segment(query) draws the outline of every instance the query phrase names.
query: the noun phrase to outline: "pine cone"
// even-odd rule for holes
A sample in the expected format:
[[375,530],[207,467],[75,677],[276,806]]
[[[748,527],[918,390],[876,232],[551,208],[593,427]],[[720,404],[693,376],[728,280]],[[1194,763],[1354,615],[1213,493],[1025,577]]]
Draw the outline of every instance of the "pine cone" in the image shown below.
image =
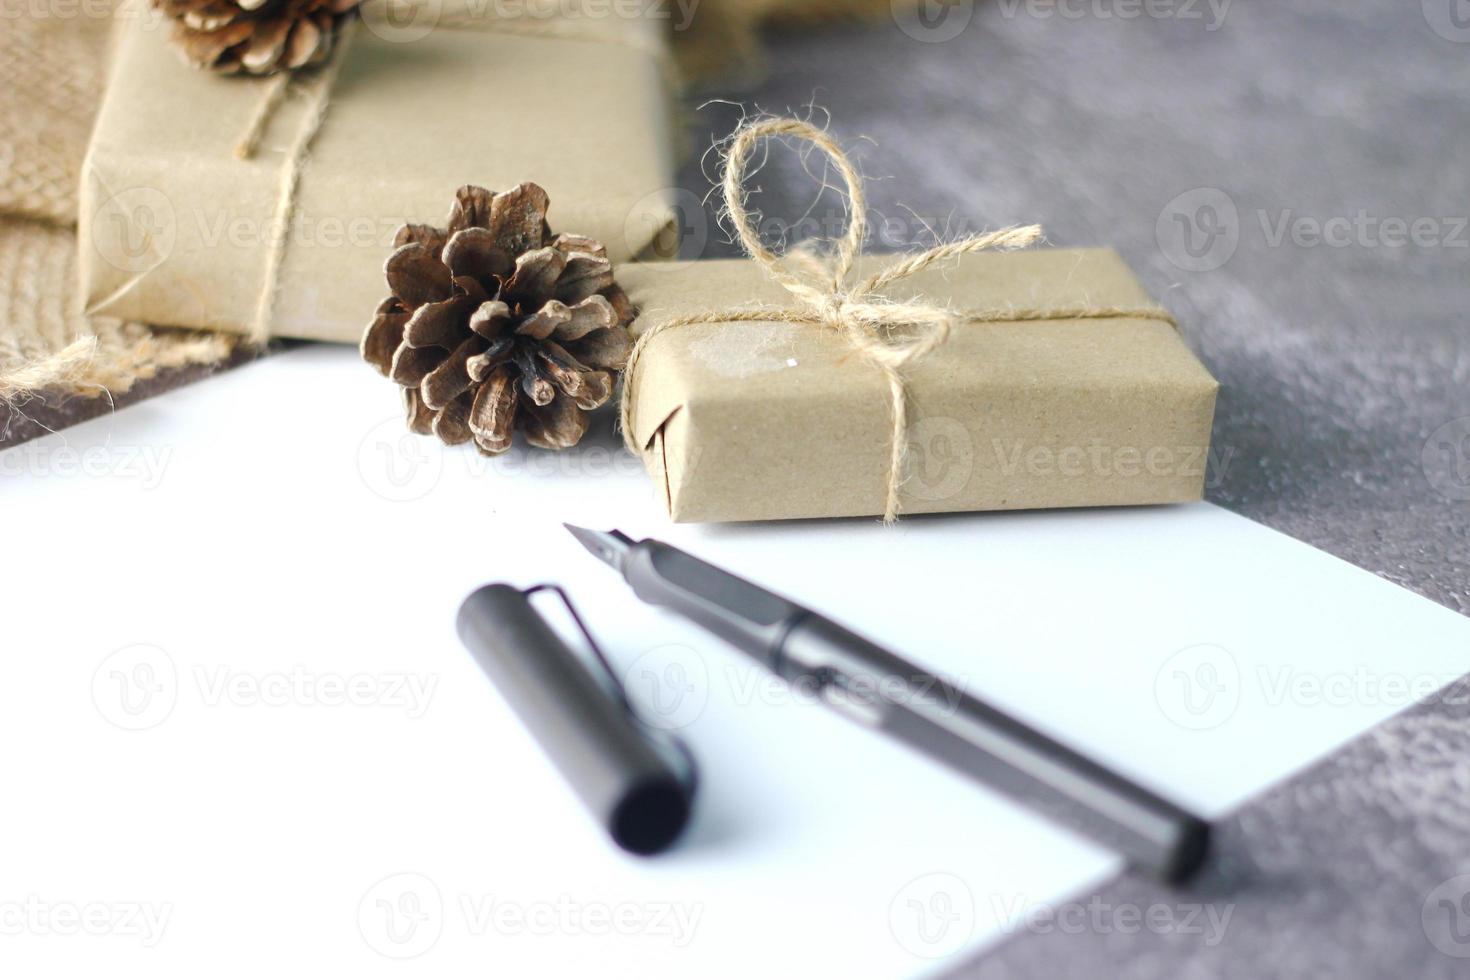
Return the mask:
[[150,0],[155,7],[174,20],[173,39],[190,65],[228,74],[264,75],[319,63],[327,58],[342,22],[351,14],[362,0]]
[[522,428],[530,445],[559,450],[577,444],[587,427],[587,411],[607,402],[632,345],[626,328],[635,311],[615,281],[603,245],[587,237],[565,234],[553,236],[545,219],[548,197],[539,185],[524,183],[502,194],[467,185],[458,191],[445,229],[410,224],[400,229],[385,270],[392,295],[382,303],[361,342],[362,357],[402,387],[410,429],[437,436],[448,445],[472,441],[484,455],[500,454],[511,446],[513,429]]

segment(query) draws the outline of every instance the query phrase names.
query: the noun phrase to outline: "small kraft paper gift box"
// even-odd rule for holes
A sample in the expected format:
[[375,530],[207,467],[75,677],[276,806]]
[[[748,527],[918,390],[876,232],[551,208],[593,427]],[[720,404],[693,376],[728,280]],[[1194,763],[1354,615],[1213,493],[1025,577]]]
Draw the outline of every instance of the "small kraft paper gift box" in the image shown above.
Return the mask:
[[[742,124],[724,149],[724,213],[749,259],[643,265],[624,270],[622,282],[640,313],[624,377],[621,422],[625,444],[642,457],[674,521],[703,522],[882,515],[886,522],[908,513],[1172,503],[1202,497],[1217,383],[1187,348],[1170,314],[1152,301],[1116,253],[1106,249],[1013,251],[1040,241],[1039,226],[1015,227],[940,244],[919,253],[864,258],[866,203],[861,179],[851,161],[824,131],[803,120],[768,118]],[[846,186],[849,226],[827,255],[809,246],[780,257],[763,244],[745,204],[744,173],[748,159],[769,138],[796,139],[822,151]]]
[[[634,332],[646,333],[665,321],[683,324],[650,337],[625,379],[625,436],[640,453],[672,518],[683,523],[1184,502],[1202,498],[1217,383],[1165,318],[1125,315],[1130,309],[1148,312],[1153,303],[1117,254],[1109,249],[1043,250],[965,255],[906,276],[898,292],[958,310],[960,322],[943,343],[904,370],[906,417],[894,507],[888,501],[894,394],[886,376],[838,331],[759,315],[792,307],[792,298],[757,262],[743,259],[647,265],[625,269],[620,278],[641,311]],[[741,321],[691,322],[709,311],[756,310]],[[860,278],[902,261],[901,255],[861,259]]]
[[324,65],[263,78],[217,75],[185,65],[164,24],[139,12],[132,0],[119,18],[108,85],[84,166],[80,213],[80,287],[87,311],[157,324],[356,343],[371,319],[397,228],[410,223],[439,224],[456,188],[471,184],[502,191],[533,180],[556,202],[547,220],[554,231],[591,236],[615,263],[669,248],[674,224],[670,70],[663,22],[622,4],[537,3],[489,4],[449,0],[383,6],[375,0],[350,17]]

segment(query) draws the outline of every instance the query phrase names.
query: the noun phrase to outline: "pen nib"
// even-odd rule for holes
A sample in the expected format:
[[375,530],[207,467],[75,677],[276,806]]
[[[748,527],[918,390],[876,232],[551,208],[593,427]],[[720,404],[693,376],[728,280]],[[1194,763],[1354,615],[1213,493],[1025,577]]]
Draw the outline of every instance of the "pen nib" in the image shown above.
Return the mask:
[[599,531],[562,524],[587,550],[610,566],[621,571],[622,560],[634,543],[628,536],[617,530]]

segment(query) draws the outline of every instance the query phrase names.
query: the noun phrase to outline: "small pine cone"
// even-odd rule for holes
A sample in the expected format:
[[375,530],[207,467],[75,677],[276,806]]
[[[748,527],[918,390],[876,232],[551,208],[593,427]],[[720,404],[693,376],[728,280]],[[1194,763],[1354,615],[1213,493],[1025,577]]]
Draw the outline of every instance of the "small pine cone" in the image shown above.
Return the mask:
[[498,455],[511,447],[513,430],[520,427],[530,445],[558,450],[577,444],[588,426],[587,411],[607,403],[632,346],[627,329],[635,311],[616,282],[603,245],[584,236],[551,233],[545,218],[549,198],[539,185],[524,183],[502,194],[467,185],[458,191],[445,229],[413,224],[400,229],[385,271],[392,295],[380,305],[361,342],[362,357],[403,388],[409,428],[452,445],[473,441],[483,454]]
[[228,74],[265,75],[316,64],[326,60],[342,22],[355,11],[361,0],[151,0],[153,6],[174,20],[173,39],[191,66]]

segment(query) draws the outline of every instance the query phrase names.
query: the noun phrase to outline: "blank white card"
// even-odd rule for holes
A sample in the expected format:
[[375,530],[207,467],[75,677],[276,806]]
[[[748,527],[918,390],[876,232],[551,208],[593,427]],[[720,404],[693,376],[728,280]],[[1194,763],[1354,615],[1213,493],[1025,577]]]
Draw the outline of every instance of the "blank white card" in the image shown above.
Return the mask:
[[[191,978],[216,973],[366,977],[904,977],[945,970],[985,944],[1034,929],[1116,871],[1117,859],[1063,829],[808,702],[698,631],[639,602],[560,528],[562,520],[661,537],[827,612],[1186,805],[1217,816],[1470,669],[1470,621],[1309,547],[1212,506],[980,515],[747,526],[670,526],[657,509],[647,478],[605,427],[562,455],[516,451],[495,461],[404,433],[393,388],[346,349],[314,348],[274,357],[0,454],[7,554],[0,585],[7,607],[0,708],[9,786],[0,831],[10,844],[0,882],[0,963],[8,976]],[[486,581],[564,584],[645,711],[689,741],[703,768],[694,821],[680,847],[658,859],[631,859],[604,839],[456,640],[453,616],[464,594]]]

